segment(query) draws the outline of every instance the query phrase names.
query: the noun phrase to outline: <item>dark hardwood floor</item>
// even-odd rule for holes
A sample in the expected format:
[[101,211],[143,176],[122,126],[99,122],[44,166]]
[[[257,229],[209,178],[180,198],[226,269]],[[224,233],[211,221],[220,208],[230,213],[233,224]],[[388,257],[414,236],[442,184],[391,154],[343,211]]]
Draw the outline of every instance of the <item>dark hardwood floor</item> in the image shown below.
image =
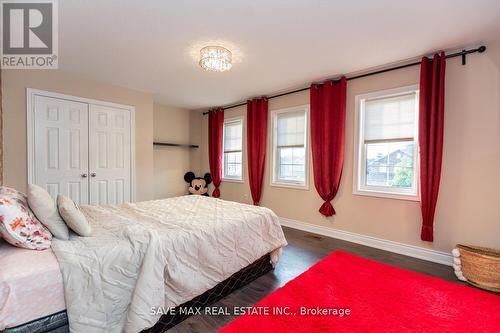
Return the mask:
[[[283,227],[284,232],[289,244],[283,251],[283,255],[275,270],[270,272],[244,287],[236,291],[213,305],[216,306],[230,307],[235,306],[251,306],[272,292],[303,272],[333,251],[339,250],[391,265],[440,278],[453,282],[460,283],[455,277],[451,267],[393,253],[368,247],[353,243],[317,235],[289,228]],[[198,315],[189,318],[166,332],[169,333],[184,333],[188,332],[199,333],[215,332],[233,320],[235,316],[218,316]]]

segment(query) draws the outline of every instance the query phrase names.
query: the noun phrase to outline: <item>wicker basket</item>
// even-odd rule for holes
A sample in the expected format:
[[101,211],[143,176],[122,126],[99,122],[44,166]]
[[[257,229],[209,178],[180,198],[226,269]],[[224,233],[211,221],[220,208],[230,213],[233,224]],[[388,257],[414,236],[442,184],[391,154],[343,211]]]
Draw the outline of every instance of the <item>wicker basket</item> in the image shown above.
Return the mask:
[[460,254],[460,259],[462,267],[462,273],[467,279],[469,283],[480,288],[496,292],[500,292],[500,251],[492,249],[474,246],[457,244]]

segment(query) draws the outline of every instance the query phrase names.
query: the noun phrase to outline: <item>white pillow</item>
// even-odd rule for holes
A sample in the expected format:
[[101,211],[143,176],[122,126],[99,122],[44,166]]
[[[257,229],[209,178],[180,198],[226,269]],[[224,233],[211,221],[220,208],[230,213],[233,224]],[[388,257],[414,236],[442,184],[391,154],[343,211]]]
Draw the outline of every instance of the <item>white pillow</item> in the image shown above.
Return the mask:
[[53,236],[59,239],[65,240],[69,240],[69,231],[64,221],[59,214],[55,201],[46,190],[39,186],[33,184],[29,184],[28,187],[27,197],[29,206],[35,215],[42,224],[49,229]]
[[71,199],[67,197],[62,195],[58,195],[57,200],[57,204],[59,212],[69,228],[73,230],[76,233],[81,236],[91,236],[91,227],[86,218],[79,208]]

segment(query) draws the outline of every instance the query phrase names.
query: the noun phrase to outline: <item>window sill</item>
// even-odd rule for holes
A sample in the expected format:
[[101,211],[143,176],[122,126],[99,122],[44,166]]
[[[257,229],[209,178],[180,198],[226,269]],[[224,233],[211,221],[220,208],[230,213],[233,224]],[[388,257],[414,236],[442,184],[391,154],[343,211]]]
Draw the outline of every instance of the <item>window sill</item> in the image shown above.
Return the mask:
[[222,178],[221,180],[222,182],[237,183],[244,183],[244,180],[242,179],[238,179],[226,178]]
[[275,187],[279,187],[292,189],[303,190],[309,190],[309,185],[307,184],[303,185],[290,183],[272,182],[271,181],[270,186]]
[[420,202],[420,198],[419,195],[411,194],[394,193],[390,192],[386,192],[370,190],[360,189],[362,190],[353,190],[353,195],[368,196],[382,198],[387,199],[391,199]]

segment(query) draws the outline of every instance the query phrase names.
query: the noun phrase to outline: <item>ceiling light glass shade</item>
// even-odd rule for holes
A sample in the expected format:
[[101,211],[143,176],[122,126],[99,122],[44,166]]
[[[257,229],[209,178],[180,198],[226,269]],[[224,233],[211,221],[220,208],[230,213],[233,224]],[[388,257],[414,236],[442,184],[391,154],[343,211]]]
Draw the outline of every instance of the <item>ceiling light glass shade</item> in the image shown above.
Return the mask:
[[219,46],[208,46],[200,49],[200,59],[199,63],[202,68],[208,71],[222,72],[231,69],[232,65],[232,53],[227,49],[223,47]]

